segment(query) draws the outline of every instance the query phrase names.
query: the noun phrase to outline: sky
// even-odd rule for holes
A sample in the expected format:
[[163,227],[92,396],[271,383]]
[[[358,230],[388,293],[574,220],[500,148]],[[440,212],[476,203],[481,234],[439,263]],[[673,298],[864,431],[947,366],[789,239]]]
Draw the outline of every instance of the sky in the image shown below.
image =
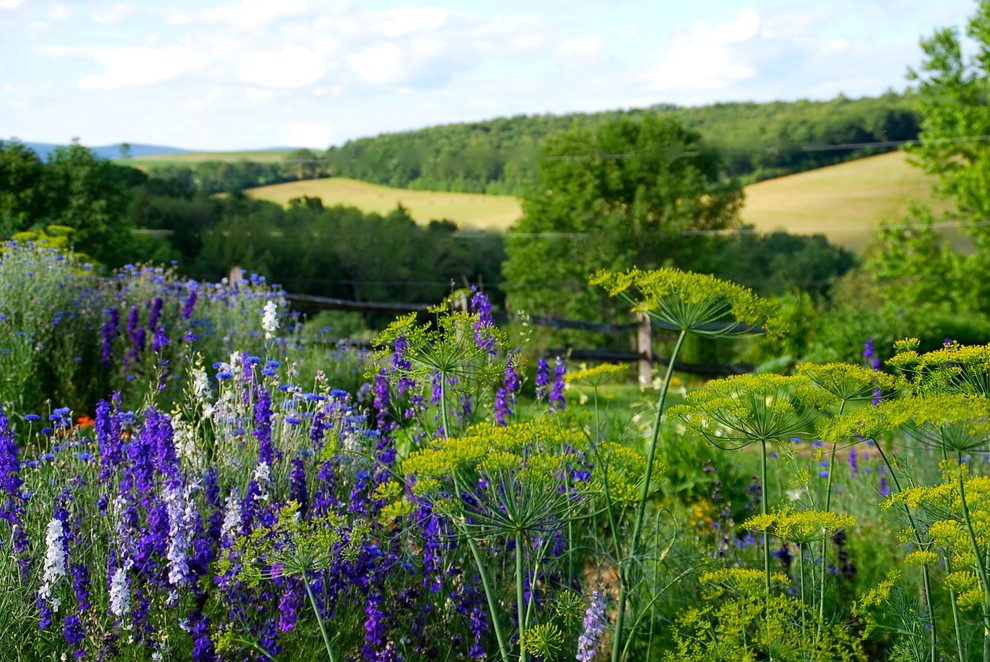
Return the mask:
[[64,144],[75,138],[91,147],[127,141],[204,150],[258,149],[280,146],[321,148],[383,133],[506,116],[635,108],[661,103],[691,106],[723,101],[760,101],[872,96],[907,87],[906,71],[921,64],[919,41],[941,27],[961,27],[976,8],[975,0],[445,0],[159,0],[136,2],[89,0],[0,0],[0,138]]

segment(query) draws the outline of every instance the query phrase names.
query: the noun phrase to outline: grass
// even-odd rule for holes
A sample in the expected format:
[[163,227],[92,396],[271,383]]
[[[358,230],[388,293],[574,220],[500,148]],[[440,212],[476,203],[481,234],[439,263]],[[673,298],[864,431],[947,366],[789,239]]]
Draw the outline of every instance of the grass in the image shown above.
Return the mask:
[[[761,182],[746,187],[746,199],[741,218],[762,233],[782,229],[794,234],[825,234],[831,242],[861,253],[881,223],[892,223],[904,218],[911,202],[931,202],[937,211],[948,209],[947,202],[933,199],[930,192],[935,179],[909,163],[903,152],[893,152]],[[958,248],[963,242],[959,229],[947,228],[945,234]]]
[[[949,204],[932,198],[930,191],[934,178],[909,164],[903,152],[893,152],[761,182],[745,187],[746,200],[742,215],[743,222],[764,233],[782,229],[794,234],[823,234],[832,242],[858,252],[865,250],[880,224],[895,222],[905,217],[911,202],[931,202],[937,211],[945,210]],[[330,178],[292,182],[262,187],[246,191],[249,196],[286,205],[290,199],[305,196],[320,197],[326,205],[343,204],[356,207],[365,212],[387,213],[402,204],[419,223],[445,218],[466,229],[507,231],[522,214],[517,198],[506,196],[413,190],[388,187],[345,178]],[[249,160],[268,162],[284,160],[286,151],[245,151],[169,155],[129,160],[130,165],[147,168],[168,164],[194,163],[210,160]],[[957,248],[966,248],[965,236],[956,228],[944,228],[942,233]]]
[[171,166],[193,164],[211,161],[251,161],[261,163],[282,162],[290,152],[285,150],[257,150],[251,151],[212,152],[168,154],[144,157],[121,159],[114,159],[121,164],[144,169],[162,166]]
[[423,191],[387,187],[351,179],[335,178],[298,181],[256,188],[245,191],[249,196],[286,205],[290,199],[306,196],[320,197],[325,205],[345,204],[356,207],[365,212],[389,213],[399,204],[406,208],[416,221],[424,223],[437,219],[448,219],[463,228],[482,230],[507,230],[521,215],[519,201],[511,196]]

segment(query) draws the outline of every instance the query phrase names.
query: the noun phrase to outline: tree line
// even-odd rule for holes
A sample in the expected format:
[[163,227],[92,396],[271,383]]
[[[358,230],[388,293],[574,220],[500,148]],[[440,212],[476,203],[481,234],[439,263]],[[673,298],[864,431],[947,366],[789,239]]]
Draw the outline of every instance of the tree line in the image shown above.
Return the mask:
[[724,174],[746,183],[815,168],[895,148],[891,146],[852,147],[848,145],[910,141],[918,137],[920,118],[914,93],[899,94],[891,91],[879,97],[851,99],[841,96],[831,100],[761,103],[722,103],[699,107],[653,106],[645,108],[602,112],[504,117],[481,122],[453,124],[353,140],[327,150],[323,157],[332,174],[396,187],[448,191],[523,194],[536,177],[545,138],[572,128],[587,129],[597,125],[661,115],[701,133],[708,144],[717,146],[722,153]]

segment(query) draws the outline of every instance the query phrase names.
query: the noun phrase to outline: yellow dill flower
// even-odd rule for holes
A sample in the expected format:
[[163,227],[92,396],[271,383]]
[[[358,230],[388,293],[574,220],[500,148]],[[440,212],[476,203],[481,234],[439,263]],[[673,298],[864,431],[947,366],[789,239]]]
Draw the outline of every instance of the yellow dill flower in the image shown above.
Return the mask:
[[893,376],[858,365],[839,363],[827,364],[804,364],[797,366],[798,374],[805,376],[815,384],[841,401],[850,401],[869,400],[873,398],[875,388],[888,393],[896,388],[896,381]]
[[798,543],[806,543],[832,535],[841,529],[854,527],[855,519],[852,515],[830,511],[797,511],[795,512],[777,512],[766,515],[759,515],[744,521],[743,526],[755,531],[768,532],[782,539]]
[[804,431],[823,409],[835,404],[835,397],[816,387],[804,376],[760,375],[740,375],[710,382],[703,388],[689,393],[684,404],[671,409],[668,414],[680,417],[688,427],[703,435],[716,445],[723,448],[737,448],[760,441],[784,440]]
[[564,640],[563,632],[554,624],[538,624],[524,630],[520,637],[520,648],[531,655],[539,657],[549,662],[556,659],[563,650]]
[[[764,586],[765,574],[763,570],[744,568],[721,568],[699,574],[698,580],[700,584],[730,587],[742,591],[762,591]],[[776,572],[771,574],[771,581],[780,586],[789,586],[791,582],[790,578],[782,573]]]
[[857,601],[853,603],[852,609],[852,613],[858,616],[865,614],[869,609],[881,606],[886,603],[900,576],[900,571],[896,570],[891,570],[884,581],[870,589]]
[[990,345],[982,345],[972,346],[953,344],[937,350],[919,355],[914,346],[898,353],[887,362],[910,375],[912,388],[918,393],[927,394],[952,392],[973,394],[986,396],[990,395]]
[[919,550],[911,553],[905,558],[905,562],[909,564],[923,566],[931,566],[937,564],[940,558],[938,554],[934,552],[926,550]]
[[586,368],[565,374],[565,383],[568,384],[574,383],[592,386],[599,386],[604,383],[616,381],[629,372],[629,368],[626,366],[608,363],[604,363],[590,368]]
[[743,286],[707,275],[683,271],[673,268],[662,268],[648,271],[633,269],[623,273],[600,271],[589,280],[592,285],[600,285],[613,297],[620,296],[632,304],[632,312],[647,314],[662,327],[713,337],[720,337],[766,331],[778,335],[782,330],[777,307]]
[[632,449],[614,442],[603,442],[596,448],[595,459],[596,465],[591,477],[591,491],[608,496],[613,502],[625,503],[638,501],[640,497],[640,482],[644,479],[647,461],[643,455]]

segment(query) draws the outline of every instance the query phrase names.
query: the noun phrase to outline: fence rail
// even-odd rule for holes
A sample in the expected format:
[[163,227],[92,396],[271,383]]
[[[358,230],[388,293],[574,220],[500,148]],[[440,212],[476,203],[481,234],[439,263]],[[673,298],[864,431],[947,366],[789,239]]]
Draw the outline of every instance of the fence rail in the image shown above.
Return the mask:
[[[622,363],[637,363],[640,383],[647,383],[651,380],[653,365],[668,366],[669,360],[656,355],[653,350],[653,329],[676,330],[651,320],[646,315],[640,315],[636,322],[621,324],[607,324],[535,315],[527,318],[531,325],[559,329],[568,329],[616,335],[635,333],[631,345],[633,349],[627,351],[566,347],[550,350],[555,355],[568,356],[573,360],[607,361]],[[296,308],[308,312],[327,309],[374,313],[411,313],[426,314],[432,305],[391,302],[365,302],[302,294],[285,294],[286,300]],[[721,365],[677,363],[676,369],[682,372],[704,376],[744,374],[753,370],[754,366],[747,364]],[[739,331],[763,333],[763,328],[734,323],[729,324],[708,324],[704,330],[711,332],[721,330],[729,326]],[[335,344],[344,344],[353,347],[370,348],[370,341],[357,339],[337,339]]]

